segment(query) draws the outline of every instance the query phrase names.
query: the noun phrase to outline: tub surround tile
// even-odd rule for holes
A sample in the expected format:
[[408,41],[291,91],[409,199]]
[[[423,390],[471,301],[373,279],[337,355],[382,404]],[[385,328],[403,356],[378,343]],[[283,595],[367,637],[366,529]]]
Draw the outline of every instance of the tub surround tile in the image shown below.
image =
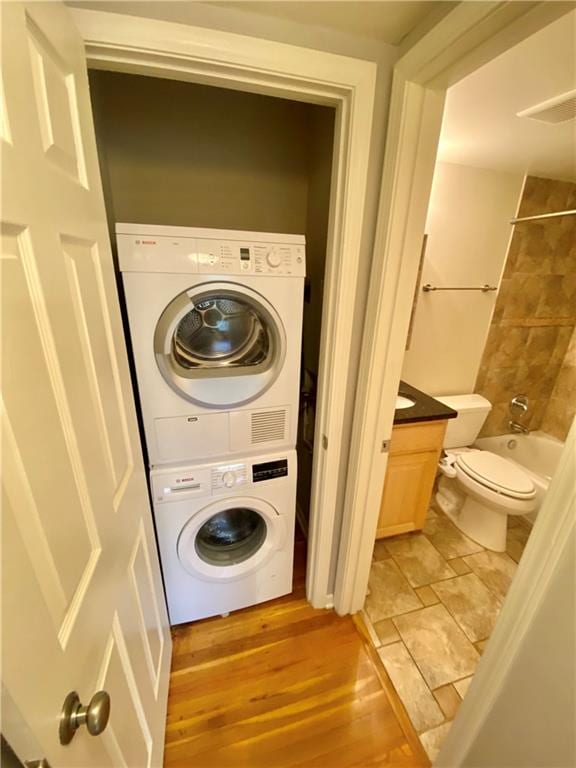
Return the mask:
[[441,725],[420,735],[420,739],[429,758],[432,764],[434,763],[438,756],[442,745],[450,729],[452,723],[448,722]]
[[370,593],[366,600],[365,610],[370,620],[373,624],[396,615],[402,614],[423,607],[421,602],[394,561],[391,559],[373,562],[369,581]]
[[[540,299],[540,288],[543,276],[516,272],[510,278],[511,282],[507,302],[504,308],[503,319],[512,318],[514,319],[537,316],[537,311]],[[525,343],[527,339],[527,334],[506,334],[506,350],[508,354],[520,343],[522,337]]]
[[462,700],[452,684],[448,684],[433,691],[433,694],[444,714],[447,720],[452,720],[455,716]]
[[499,553],[490,551],[486,551],[468,556],[463,560],[470,568],[490,590],[500,598],[504,600],[516,571],[517,565],[507,553]]
[[373,628],[378,639],[378,645],[383,646],[402,640],[401,639],[399,634],[391,619],[386,619],[375,623]]
[[428,519],[424,527],[423,532],[440,554],[448,560],[476,553],[483,550],[482,546],[474,542],[457,529],[451,521],[445,516],[439,516],[435,519]]
[[394,618],[394,623],[410,653],[431,689],[436,689],[446,684],[473,674],[480,655],[444,607],[440,604]]
[[474,676],[471,676],[455,682],[454,686],[456,690],[462,699],[464,698],[468,690]]
[[474,642],[488,638],[492,631],[501,607],[501,600],[485,586],[475,574],[471,573],[443,582],[432,585],[433,589],[469,639]]
[[562,400],[572,400],[576,398],[576,391],[575,387],[576,383],[576,366],[566,366],[561,367],[558,373],[553,393],[553,397]]
[[[527,345],[525,351],[525,360],[532,365],[550,365],[556,346],[561,328],[554,326],[544,326],[542,327],[534,327],[529,330]],[[559,360],[556,364],[560,364]]]
[[403,643],[398,642],[378,649],[378,653],[401,699],[416,730],[420,732],[428,730],[438,725],[444,721],[444,717],[440,708]]
[[560,318],[573,316],[576,299],[576,274],[565,274],[567,275],[554,274],[541,278],[542,282],[539,288],[539,299],[535,314],[536,317],[549,318]]
[[442,557],[437,550],[426,537],[420,534],[416,534],[404,540],[390,539],[387,543],[387,548],[412,587],[421,587],[436,581],[453,577],[455,573]]
[[415,589],[417,595],[422,602],[424,606],[428,606],[436,604],[440,602],[438,597],[432,589],[428,586],[423,586]]
[[[492,401],[493,408],[482,430],[482,437],[509,433],[508,401],[520,391],[530,399],[530,411],[525,423],[532,430],[540,429],[563,440],[576,413],[576,383],[564,371],[569,341],[576,327],[576,217],[563,217],[542,222],[532,222],[515,226],[485,348],[475,389]],[[551,210],[566,210],[568,199],[576,200],[576,184],[528,176],[520,205],[521,215],[539,214]]]
[[542,430],[548,434],[562,441],[566,440],[571,424],[576,414],[576,403],[571,404],[559,398],[553,397],[548,403],[545,412],[542,424]]

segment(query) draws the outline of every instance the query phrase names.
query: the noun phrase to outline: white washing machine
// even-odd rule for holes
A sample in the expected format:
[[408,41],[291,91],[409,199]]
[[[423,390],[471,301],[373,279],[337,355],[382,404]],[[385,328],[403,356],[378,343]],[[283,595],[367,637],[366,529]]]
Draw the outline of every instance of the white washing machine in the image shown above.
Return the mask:
[[117,240],[149,459],[151,466],[291,447],[296,444],[305,260],[305,240],[303,236],[124,224],[116,224]]
[[170,620],[173,625],[233,611],[290,593],[292,586],[296,492],[296,452],[292,451],[227,462],[154,469],[150,474],[155,519]]

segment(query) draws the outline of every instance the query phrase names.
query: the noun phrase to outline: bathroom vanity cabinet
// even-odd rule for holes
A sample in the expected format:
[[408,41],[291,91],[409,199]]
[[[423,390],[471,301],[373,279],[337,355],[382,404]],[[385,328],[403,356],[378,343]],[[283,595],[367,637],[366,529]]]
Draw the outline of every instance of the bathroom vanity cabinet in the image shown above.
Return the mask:
[[382,538],[421,529],[424,524],[432,493],[437,467],[441,452],[447,423],[446,419],[394,425],[391,439],[390,452],[382,497],[377,529],[376,538]]

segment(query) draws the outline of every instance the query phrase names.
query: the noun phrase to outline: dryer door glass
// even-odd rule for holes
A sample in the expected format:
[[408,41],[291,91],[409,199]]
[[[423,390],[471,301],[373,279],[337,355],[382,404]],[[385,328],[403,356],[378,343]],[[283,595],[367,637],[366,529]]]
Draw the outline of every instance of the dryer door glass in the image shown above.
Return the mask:
[[195,549],[200,558],[209,564],[221,566],[237,564],[243,562],[253,556],[260,548],[265,540],[267,529],[266,523],[260,514],[252,509],[241,507],[224,510],[210,517],[200,528],[196,536]]
[[207,407],[231,407],[255,399],[274,383],[282,368],[286,352],[286,335],[278,313],[262,296],[245,287],[230,283],[209,283],[181,293],[167,305],[157,323],[154,339],[154,352],[160,372],[171,388],[186,399]]
[[186,369],[202,369],[218,367],[246,367],[271,365],[270,353],[273,345],[272,336],[265,318],[256,308],[246,301],[222,292],[213,294],[195,303],[177,324],[172,341],[172,352],[176,363]]

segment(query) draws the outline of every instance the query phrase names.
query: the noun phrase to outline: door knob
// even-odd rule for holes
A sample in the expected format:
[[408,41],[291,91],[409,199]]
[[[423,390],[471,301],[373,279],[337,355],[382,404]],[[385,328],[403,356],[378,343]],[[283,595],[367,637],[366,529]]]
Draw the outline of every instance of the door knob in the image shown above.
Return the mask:
[[61,712],[59,729],[60,743],[64,745],[70,743],[77,729],[82,725],[86,725],[89,733],[94,736],[101,734],[107,726],[110,713],[110,695],[102,690],[95,693],[86,707],[81,704],[78,694],[74,691],[67,695]]

